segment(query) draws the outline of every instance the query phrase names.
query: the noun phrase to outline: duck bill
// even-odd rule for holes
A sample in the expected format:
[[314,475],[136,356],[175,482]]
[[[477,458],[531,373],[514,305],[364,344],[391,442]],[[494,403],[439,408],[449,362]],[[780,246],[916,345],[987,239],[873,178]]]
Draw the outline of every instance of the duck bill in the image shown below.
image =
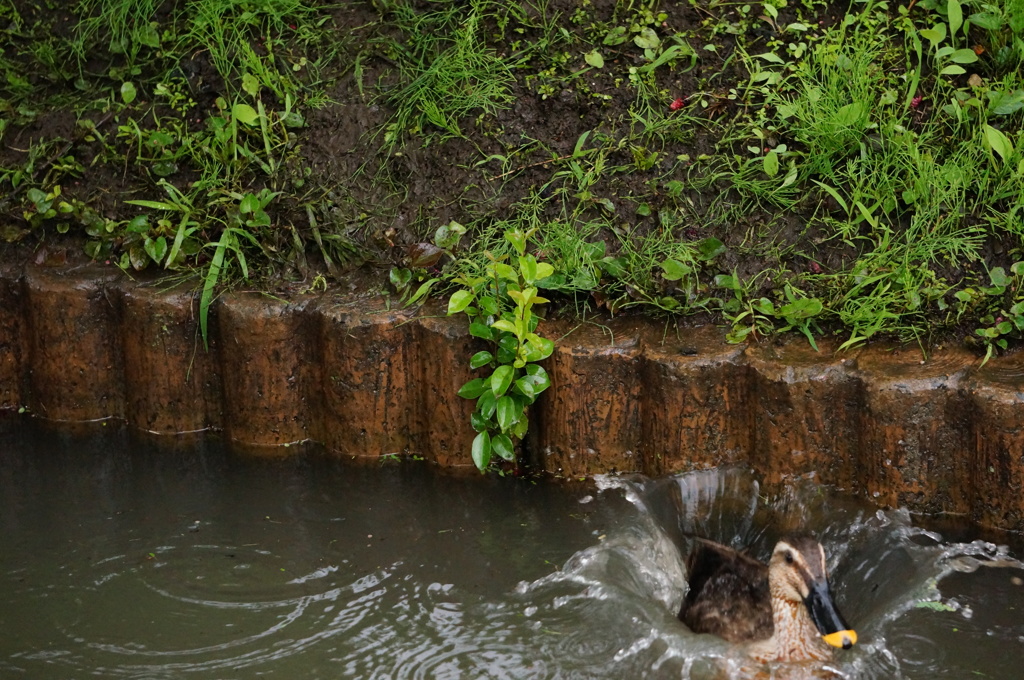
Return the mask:
[[849,628],[834,602],[827,581],[822,580],[811,584],[810,592],[805,600],[805,604],[816,627],[822,635],[825,642],[836,648],[849,649],[857,642],[857,635],[855,631]]

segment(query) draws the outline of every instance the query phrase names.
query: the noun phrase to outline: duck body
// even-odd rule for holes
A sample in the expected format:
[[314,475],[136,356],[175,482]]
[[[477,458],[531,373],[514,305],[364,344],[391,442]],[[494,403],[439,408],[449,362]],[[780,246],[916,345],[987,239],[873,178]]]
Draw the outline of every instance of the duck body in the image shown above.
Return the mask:
[[783,661],[828,660],[836,647],[849,648],[856,642],[856,633],[848,627],[836,607],[829,587],[824,552],[820,544],[810,537],[791,537],[778,542],[767,565],[744,553],[711,541],[700,538],[687,559],[686,568],[689,587],[678,616],[693,632],[714,634],[730,642],[742,644],[745,653],[760,662]]

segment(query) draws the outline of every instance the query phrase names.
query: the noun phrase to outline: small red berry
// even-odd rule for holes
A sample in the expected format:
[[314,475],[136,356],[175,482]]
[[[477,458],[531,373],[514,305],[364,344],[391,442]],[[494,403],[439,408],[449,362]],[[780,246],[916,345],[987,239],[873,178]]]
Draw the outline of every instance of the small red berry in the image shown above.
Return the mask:
[[685,104],[685,100],[681,97],[675,99],[670,105],[669,107],[671,111],[675,111],[681,109]]

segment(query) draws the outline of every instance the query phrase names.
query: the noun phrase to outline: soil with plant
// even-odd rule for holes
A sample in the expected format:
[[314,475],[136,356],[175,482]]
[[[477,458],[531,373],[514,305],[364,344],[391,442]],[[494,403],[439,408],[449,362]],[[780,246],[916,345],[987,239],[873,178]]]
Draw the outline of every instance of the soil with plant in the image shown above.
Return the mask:
[[496,311],[452,307],[496,324],[520,303],[508,296],[534,287],[565,314],[652,314],[726,325],[735,343],[793,331],[815,346],[822,336],[838,335],[844,348],[878,337],[921,344],[968,343],[987,359],[1020,338],[1024,325],[1024,76],[1024,0],[937,0],[839,3],[799,0],[750,3],[709,0],[372,0],[322,4],[298,0],[0,0],[0,254],[46,259],[87,257],[132,271],[164,269],[196,280],[205,332],[207,311],[217,292],[232,285],[324,291],[359,268],[373,269],[396,304],[415,304],[432,295],[480,291],[483,280],[499,281],[494,264],[523,263],[520,242],[547,277],[495,283]]

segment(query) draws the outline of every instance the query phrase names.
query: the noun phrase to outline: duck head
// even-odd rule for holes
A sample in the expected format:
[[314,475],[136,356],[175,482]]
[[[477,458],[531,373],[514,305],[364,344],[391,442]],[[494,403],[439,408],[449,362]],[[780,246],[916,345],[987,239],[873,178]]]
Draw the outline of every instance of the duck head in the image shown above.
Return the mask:
[[769,565],[769,582],[772,595],[794,603],[803,603],[807,610],[813,623],[826,643],[836,648],[849,649],[857,642],[857,634],[846,623],[835,604],[829,585],[824,551],[820,543],[810,537],[791,537],[779,541],[775,546]]

